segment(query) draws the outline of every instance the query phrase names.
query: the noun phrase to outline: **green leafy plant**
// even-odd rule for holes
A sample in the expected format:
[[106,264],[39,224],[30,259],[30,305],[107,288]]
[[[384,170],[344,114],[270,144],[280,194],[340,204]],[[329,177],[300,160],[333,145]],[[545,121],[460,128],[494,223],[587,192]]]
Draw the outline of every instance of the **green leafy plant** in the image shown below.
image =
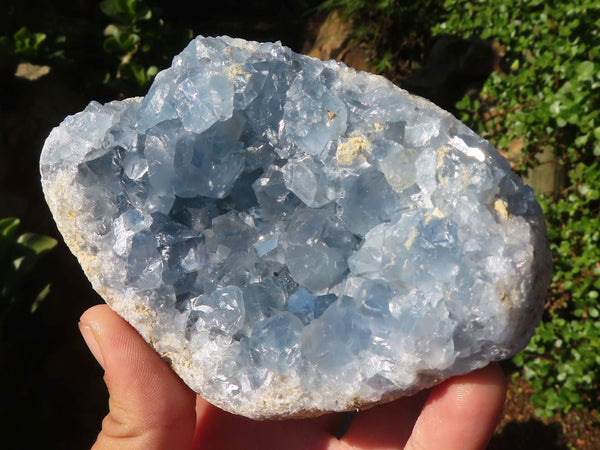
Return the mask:
[[44,33],[33,33],[26,27],[22,27],[13,35],[14,47],[16,56],[26,58],[37,56],[40,46],[46,39],[47,35]]
[[43,48],[42,44],[46,41],[47,37],[46,33],[36,32],[31,32],[25,25],[16,31],[12,36],[0,36],[0,41],[6,46],[11,57],[17,60],[25,60],[36,59]]
[[143,0],[103,0],[100,4],[100,8],[107,18],[111,21],[104,30],[105,39],[103,45],[103,50],[117,60],[116,70],[106,74],[105,83],[111,83],[121,90],[136,93],[143,93],[158,72],[160,66],[168,65],[167,58],[175,51],[169,45],[179,50],[183,43],[192,37],[192,30],[176,30],[160,18],[160,8],[152,8]]
[[378,73],[383,73],[389,76],[404,75],[420,64],[431,37],[431,29],[443,13],[440,1],[436,0],[325,0],[319,8],[326,11],[339,10],[343,16],[351,20],[354,25],[353,37],[360,43],[366,44],[371,50],[370,62]]
[[474,36],[495,41],[504,49],[508,71],[493,73],[486,83],[480,95],[474,98],[467,96],[457,105],[462,113],[462,119],[476,127],[478,132],[491,139],[502,149],[507,149],[516,138],[524,139],[523,160],[518,169],[523,170],[535,163],[535,156],[546,147],[554,148],[565,163],[574,163],[584,156],[589,160],[592,155],[599,156],[600,114],[598,90],[600,86],[600,64],[597,60],[600,55],[600,4],[590,0],[578,0],[567,2],[532,0],[502,0],[469,2],[462,0],[447,0],[443,5],[449,13],[448,18],[434,29],[435,34],[451,33],[466,37]]
[[[104,33],[106,37],[103,47],[106,52],[117,57],[119,61],[116,73],[113,76],[126,82],[132,83],[140,88],[146,87],[152,80],[158,71],[155,65],[145,67],[137,56],[138,52],[148,52],[153,39],[157,37],[163,24],[161,20],[153,20],[153,13],[143,0],[104,0],[99,4],[102,11],[112,22],[105,28]],[[108,74],[106,81],[110,81],[112,74]]]
[[54,248],[58,244],[56,240],[44,235],[33,233],[19,233],[20,220],[15,218],[0,219],[0,331],[6,318],[13,308],[25,307],[34,313],[51,289],[48,283],[40,289],[30,285],[30,278],[41,256]]
[[61,34],[53,34],[49,35],[43,32],[32,32],[27,26],[23,26],[11,35],[0,35],[0,51],[3,50],[3,56],[7,59],[3,62],[9,67],[16,67],[17,64],[24,61],[32,63],[53,65],[63,59],[64,53],[65,36]]
[[597,393],[600,388],[600,310],[598,302],[600,287],[600,217],[598,213],[598,201],[600,197],[600,164],[596,162],[589,165],[581,163],[572,168],[568,176],[573,184],[566,189],[563,196],[557,200],[547,197],[540,198],[549,226],[549,236],[555,260],[551,292],[555,299],[549,312],[549,318],[541,324],[530,344],[523,352],[514,358],[515,363],[522,368],[525,376],[530,382],[535,392],[532,400],[541,416],[552,416],[557,410],[565,413],[574,408],[598,405]]
[[566,186],[552,195],[538,197],[546,215],[554,261],[554,273],[545,317],[528,347],[513,359],[535,391],[532,400],[541,416],[547,416],[584,406],[598,407],[600,403],[597,392],[600,387],[600,329],[598,300],[600,289],[600,165],[597,160],[600,155],[600,3],[590,0],[574,0],[567,2],[532,0],[492,0],[488,1],[446,0],[443,5],[449,15],[434,30],[434,34],[452,34],[467,38],[473,36],[495,42],[497,47],[503,49],[505,71],[493,72],[478,95],[465,96],[457,105],[461,118],[502,150],[519,141],[522,147],[522,155],[516,162],[516,168],[523,173],[536,164],[536,156],[546,149],[553,149],[559,163],[567,169]]

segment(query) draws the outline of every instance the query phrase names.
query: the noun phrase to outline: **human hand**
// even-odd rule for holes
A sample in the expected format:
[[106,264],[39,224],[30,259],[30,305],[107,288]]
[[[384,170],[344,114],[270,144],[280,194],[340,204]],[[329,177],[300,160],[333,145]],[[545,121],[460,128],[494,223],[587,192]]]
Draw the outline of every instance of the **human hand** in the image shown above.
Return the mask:
[[225,412],[211,405],[191,391],[159,356],[150,348],[136,331],[105,304],[91,308],[83,314],[79,326],[89,348],[105,371],[104,379],[109,391],[109,413],[105,418],[93,449],[170,449],[264,450],[277,449],[301,450],[400,449],[424,450],[455,449],[463,450],[484,448],[493,432],[502,409],[505,396],[505,379],[496,363],[469,374],[453,378],[430,390],[358,413],[342,438],[336,438],[344,414],[329,414],[318,418],[259,422]]

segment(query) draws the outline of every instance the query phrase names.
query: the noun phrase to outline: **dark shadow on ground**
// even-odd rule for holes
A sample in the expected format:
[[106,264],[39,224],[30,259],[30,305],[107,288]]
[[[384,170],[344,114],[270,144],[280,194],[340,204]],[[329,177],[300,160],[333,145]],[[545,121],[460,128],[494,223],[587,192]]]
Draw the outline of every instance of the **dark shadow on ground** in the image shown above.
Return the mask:
[[499,434],[495,435],[488,445],[488,450],[567,450],[567,447],[561,443],[562,431],[559,423],[554,423],[547,425],[536,419],[532,419],[526,422],[512,422],[506,425]]
[[413,72],[409,77],[402,81],[402,87],[412,93],[426,98],[448,111],[455,113],[455,104],[466,94],[473,96],[477,95],[490,74],[499,68],[499,56],[491,43],[478,39],[465,39],[454,36],[442,36],[435,42],[426,58],[423,67]]

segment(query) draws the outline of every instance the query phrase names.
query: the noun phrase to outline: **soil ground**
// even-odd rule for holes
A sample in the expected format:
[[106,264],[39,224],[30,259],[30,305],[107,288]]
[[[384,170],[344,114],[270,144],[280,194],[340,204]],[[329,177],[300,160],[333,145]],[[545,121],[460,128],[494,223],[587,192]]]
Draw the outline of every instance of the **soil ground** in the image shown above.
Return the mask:
[[560,414],[543,420],[535,415],[535,407],[531,404],[530,399],[534,392],[529,384],[520,373],[508,377],[509,384],[504,412],[495,434],[488,447],[489,450],[559,450],[566,449],[589,450],[600,450],[600,417],[597,411],[587,409],[579,410],[573,410],[564,415]]

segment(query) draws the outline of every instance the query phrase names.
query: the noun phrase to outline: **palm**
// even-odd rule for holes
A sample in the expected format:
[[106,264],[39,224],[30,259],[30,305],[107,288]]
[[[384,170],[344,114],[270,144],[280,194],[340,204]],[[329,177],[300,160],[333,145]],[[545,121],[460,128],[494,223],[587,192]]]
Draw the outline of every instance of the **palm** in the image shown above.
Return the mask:
[[[426,393],[407,398],[360,413],[348,426],[350,417],[345,414],[329,414],[317,418],[259,422],[227,413],[209,404],[198,396],[197,403],[197,426],[193,449],[213,448],[239,449],[248,448],[250,442],[253,448],[264,450],[287,449],[291,450],[310,449],[363,448],[365,449],[386,448],[403,448],[411,433],[413,426],[426,399]],[[338,436],[343,433],[343,438],[338,441]]]
[[448,381],[430,390],[358,413],[343,435],[339,438],[344,424],[345,414],[329,414],[318,418],[259,422],[225,412],[211,405],[192,392],[167,365],[143,340],[136,331],[105,305],[91,308],[81,318],[80,327],[88,345],[105,370],[105,379],[110,395],[110,411],[105,420],[94,449],[132,448],[187,450],[193,440],[193,449],[324,450],[376,449],[483,449],[492,433],[502,408],[505,394],[505,380],[498,366],[494,365]]

